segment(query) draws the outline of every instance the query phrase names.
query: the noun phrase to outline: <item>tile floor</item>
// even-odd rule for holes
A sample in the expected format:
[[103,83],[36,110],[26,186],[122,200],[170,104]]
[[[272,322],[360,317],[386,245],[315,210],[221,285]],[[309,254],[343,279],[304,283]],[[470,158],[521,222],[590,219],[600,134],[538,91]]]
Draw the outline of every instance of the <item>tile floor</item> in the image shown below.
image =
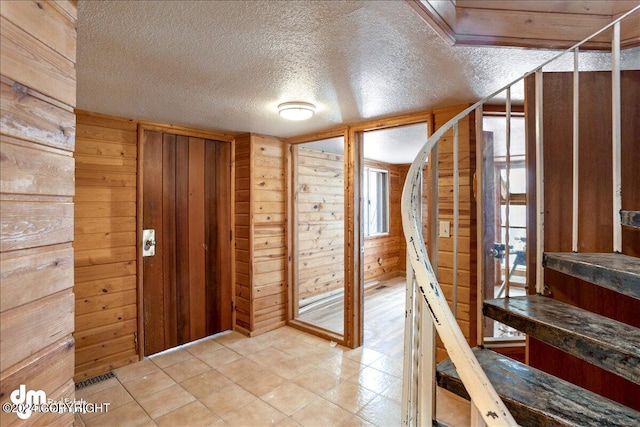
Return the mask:
[[[335,426],[401,426],[402,358],[389,356],[365,346],[355,350],[344,348],[290,327],[284,327],[257,337],[248,338],[236,332],[225,333],[168,351],[115,370],[116,377],[78,390],[75,398],[95,403],[110,402],[108,413],[86,414],[76,416],[76,426]],[[440,408],[454,417],[447,425],[468,425],[468,406],[453,397]]]

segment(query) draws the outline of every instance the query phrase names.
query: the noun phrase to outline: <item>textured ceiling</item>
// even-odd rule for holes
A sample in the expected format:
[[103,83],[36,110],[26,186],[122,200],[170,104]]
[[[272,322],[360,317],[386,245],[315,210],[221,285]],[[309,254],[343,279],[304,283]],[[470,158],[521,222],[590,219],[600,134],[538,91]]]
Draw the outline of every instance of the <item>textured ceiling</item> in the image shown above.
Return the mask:
[[[239,132],[246,131],[283,137],[294,136],[370,119],[443,107],[477,100],[512,80],[552,56],[554,52],[503,48],[452,47],[443,42],[404,1],[83,1],[79,3],[77,76],[79,109],[145,120],[209,129]],[[311,102],[317,106],[317,114],[306,122],[290,122],[278,117],[276,107],[279,103],[297,100]]]

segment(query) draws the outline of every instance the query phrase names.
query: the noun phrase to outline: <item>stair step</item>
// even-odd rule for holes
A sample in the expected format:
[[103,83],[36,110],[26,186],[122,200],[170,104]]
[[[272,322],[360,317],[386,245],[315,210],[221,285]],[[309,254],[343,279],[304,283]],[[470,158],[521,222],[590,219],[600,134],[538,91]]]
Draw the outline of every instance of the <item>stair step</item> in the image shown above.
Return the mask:
[[483,312],[486,316],[508,325],[559,349],[640,385],[640,329],[559,301],[539,295],[488,300],[484,302]]
[[[627,407],[565,381],[487,349],[475,348],[473,351],[491,382],[518,423],[524,426],[637,426],[640,419],[640,412]],[[437,365],[437,381],[440,386],[464,398],[470,399],[450,359],[447,359]]]
[[543,262],[544,266],[595,284],[640,300],[640,258],[614,253],[545,253]]
[[635,228],[640,228],[640,211],[628,211],[622,210],[620,212],[622,225]]

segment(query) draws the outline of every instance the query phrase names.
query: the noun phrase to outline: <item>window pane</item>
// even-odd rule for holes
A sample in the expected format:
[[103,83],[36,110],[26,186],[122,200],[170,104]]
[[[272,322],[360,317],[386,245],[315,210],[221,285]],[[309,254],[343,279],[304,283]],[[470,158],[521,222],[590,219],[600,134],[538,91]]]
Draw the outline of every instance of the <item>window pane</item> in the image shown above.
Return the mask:
[[368,168],[365,168],[363,187],[364,191],[364,217],[366,220],[364,226],[365,236],[388,233],[388,171],[377,170]]
[[[509,182],[511,194],[526,194],[526,171],[524,167],[513,167],[513,164],[510,169],[510,182]],[[502,180],[506,183],[506,169],[502,169],[500,170]]]

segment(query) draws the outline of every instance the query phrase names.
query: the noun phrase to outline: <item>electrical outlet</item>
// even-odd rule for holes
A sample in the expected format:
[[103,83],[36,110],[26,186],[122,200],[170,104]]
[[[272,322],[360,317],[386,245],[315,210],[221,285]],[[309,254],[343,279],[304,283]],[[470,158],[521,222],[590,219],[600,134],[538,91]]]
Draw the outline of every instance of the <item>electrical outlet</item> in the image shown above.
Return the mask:
[[450,221],[439,221],[439,237],[448,238],[450,237]]

